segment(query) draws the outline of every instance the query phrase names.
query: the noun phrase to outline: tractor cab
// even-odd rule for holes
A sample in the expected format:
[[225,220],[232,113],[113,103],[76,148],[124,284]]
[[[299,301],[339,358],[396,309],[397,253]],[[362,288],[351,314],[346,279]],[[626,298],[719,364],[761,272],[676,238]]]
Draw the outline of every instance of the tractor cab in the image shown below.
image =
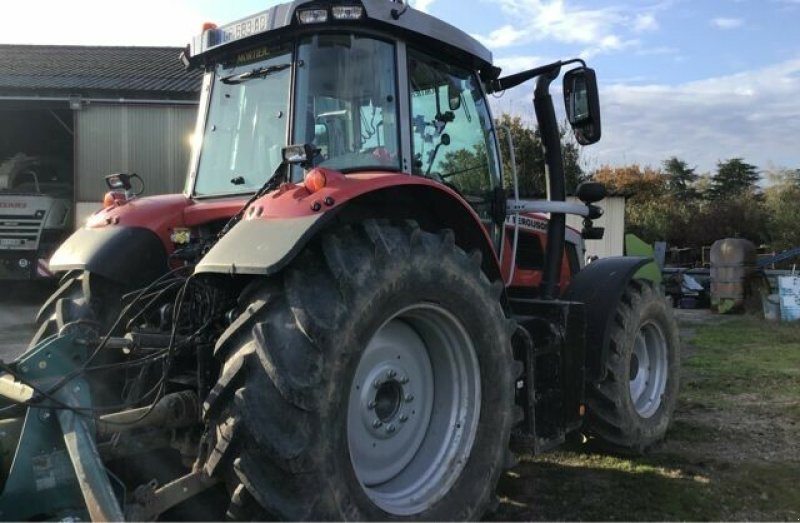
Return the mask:
[[[201,145],[195,152],[188,191],[197,198],[254,192],[283,162],[282,148],[291,144],[308,145],[310,153],[303,166],[293,165],[284,180],[301,184],[306,171],[319,166],[347,175],[360,172],[406,173],[443,183],[463,196],[484,219],[492,222],[491,205],[493,191],[500,186],[501,174],[497,140],[485,91],[485,78],[495,73],[490,53],[464,33],[425,14],[396,2],[369,0],[363,3],[329,4],[296,2],[273,8],[259,15],[219,28],[208,28],[190,47],[185,56],[187,64],[206,68],[201,107],[205,111]],[[424,33],[415,28],[431,28],[436,32]]]
[[[222,27],[208,26],[182,56],[187,66],[206,69],[197,134],[203,138],[194,152],[187,191],[189,196],[196,199],[257,193],[265,182],[302,184],[308,173],[319,168],[342,174],[409,175],[448,188],[473,210],[489,235],[493,253],[505,253],[506,282],[513,283],[516,247],[510,236],[519,236],[519,221],[513,218],[504,242],[504,235],[509,216],[536,213],[574,213],[589,217],[586,205],[566,205],[558,131],[548,87],[564,65],[582,61],[561,62],[501,78],[489,51],[466,33],[402,3],[385,0],[365,0],[361,2],[292,2]],[[509,189],[503,188],[499,140],[486,94],[505,90],[538,76],[537,98],[546,114],[538,117],[548,156],[550,199],[558,203],[545,205],[521,201],[516,191],[508,201]],[[584,66],[567,73],[564,88],[568,112],[580,144],[597,142],[600,131],[596,82],[592,71]],[[563,252],[564,223],[557,223],[549,233],[556,241],[536,240]],[[562,279],[563,261],[548,274],[551,281]],[[516,184],[516,172],[507,175]]]

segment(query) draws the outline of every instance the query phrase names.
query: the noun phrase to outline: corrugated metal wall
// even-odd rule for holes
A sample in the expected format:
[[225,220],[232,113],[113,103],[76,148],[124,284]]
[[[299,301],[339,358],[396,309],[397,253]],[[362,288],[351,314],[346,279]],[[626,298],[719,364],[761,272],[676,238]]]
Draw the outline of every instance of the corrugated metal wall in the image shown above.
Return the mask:
[[[625,214],[625,197],[613,196],[605,199],[597,204],[604,209],[604,215],[593,223],[598,227],[605,227],[605,232],[603,240],[589,240],[585,241],[587,256],[595,255],[599,257],[620,256],[624,254]],[[583,217],[568,215],[567,220],[568,225],[580,231],[582,227]],[[570,202],[579,203],[575,198],[569,197]]]
[[144,195],[182,192],[188,167],[190,148],[189,137],[193,130],[198,106],[149,105],[145,106],[92,104],[76,113],[75,128],[75,171],[78,202],[99,202],[107,189],[103,177],[115,172],[137,173],[145,180],[146,188]]

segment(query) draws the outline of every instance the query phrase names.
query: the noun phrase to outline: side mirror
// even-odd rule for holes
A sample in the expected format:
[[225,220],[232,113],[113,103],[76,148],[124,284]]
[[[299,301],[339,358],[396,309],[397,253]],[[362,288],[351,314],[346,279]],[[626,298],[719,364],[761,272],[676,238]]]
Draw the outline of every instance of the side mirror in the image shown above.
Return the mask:
[[590,145],[599,141],[601,137],[601,123],[598,87],[594,70],[586,67],[581,67],[569,71],[565,74],[563,88],[567,116],[570,124],[574,130],[577,142],[582,145]]
[[462,94],[463,90],[459,84],[451,78],[448,84],[448,103],[450,111],[456,111],[461,107],[462,103]]

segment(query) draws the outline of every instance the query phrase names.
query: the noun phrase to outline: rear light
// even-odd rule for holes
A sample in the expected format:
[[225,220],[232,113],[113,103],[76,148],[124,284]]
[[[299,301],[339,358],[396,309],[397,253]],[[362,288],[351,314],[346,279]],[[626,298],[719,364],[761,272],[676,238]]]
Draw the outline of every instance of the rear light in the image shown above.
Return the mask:
[[327,9],[308,9],[298,11],[298,20],[303,24],[311,24],[322,23],[327,22],[328,18],[328,13]]
[[217,24],[216,24],[212,22],[204,22],[202,26],[202,31],[204,32],[208,30],[213,30],[218,28]]
[[318,169],[314,169],[307,173],[304,182],[304,184],[307,190],[312,194],[321,190],[327,185],[327,178],[323,171]]
[[364,10],[362,6],[354,6],[336,6],[332,7],[332,15],[334,19],[341,20],[357,20],[362,18]]

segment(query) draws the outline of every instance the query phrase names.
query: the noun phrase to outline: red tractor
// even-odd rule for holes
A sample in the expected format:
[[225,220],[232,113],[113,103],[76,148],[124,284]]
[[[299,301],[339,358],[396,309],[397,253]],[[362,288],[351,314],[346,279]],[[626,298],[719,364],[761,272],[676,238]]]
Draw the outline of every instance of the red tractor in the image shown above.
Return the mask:
[[[567,116],[579,144],[595,144],[601,133],[597,84],[593,70],[576,58],[505,77],[492,63],[491,53],[464,32],[402,3],[385,0],[297,1],[222,27],[206,27],[181,56],[188,67],[205,70],[197,128],[200,144],[194,152],[184,194],[134,198],[129,175],[111,175],[105,205],[54,254],[49,267],[64,273],[62,285],[40,310],[40,327],[27,352],[0,375],[2,519],[85,517],[96,519],[179,519],[185,510],[208,505],[211,511],[188,517],[240,518],[476,520],[494,506],[497,479],[514,461],[510,444],[543,453],[579,432],[620,448],[644,450],[665,436],[678,390],[679,343],[675,322],[659,290],[633,276],[648,259],[604,258],[583,267],[583,240],[603,236],[591,222],[602,214],[603,187],[585,183],[575,191],[582,203],[567,203],[558,126],[548,87],[562,72]],[[534,104],[546,155],[548,200],[528,201],[504,185],[499,142],[506,138],[494,125],[487,96],[536,79]],[[567,213],[585,217],[582,232],[565,227]]]

